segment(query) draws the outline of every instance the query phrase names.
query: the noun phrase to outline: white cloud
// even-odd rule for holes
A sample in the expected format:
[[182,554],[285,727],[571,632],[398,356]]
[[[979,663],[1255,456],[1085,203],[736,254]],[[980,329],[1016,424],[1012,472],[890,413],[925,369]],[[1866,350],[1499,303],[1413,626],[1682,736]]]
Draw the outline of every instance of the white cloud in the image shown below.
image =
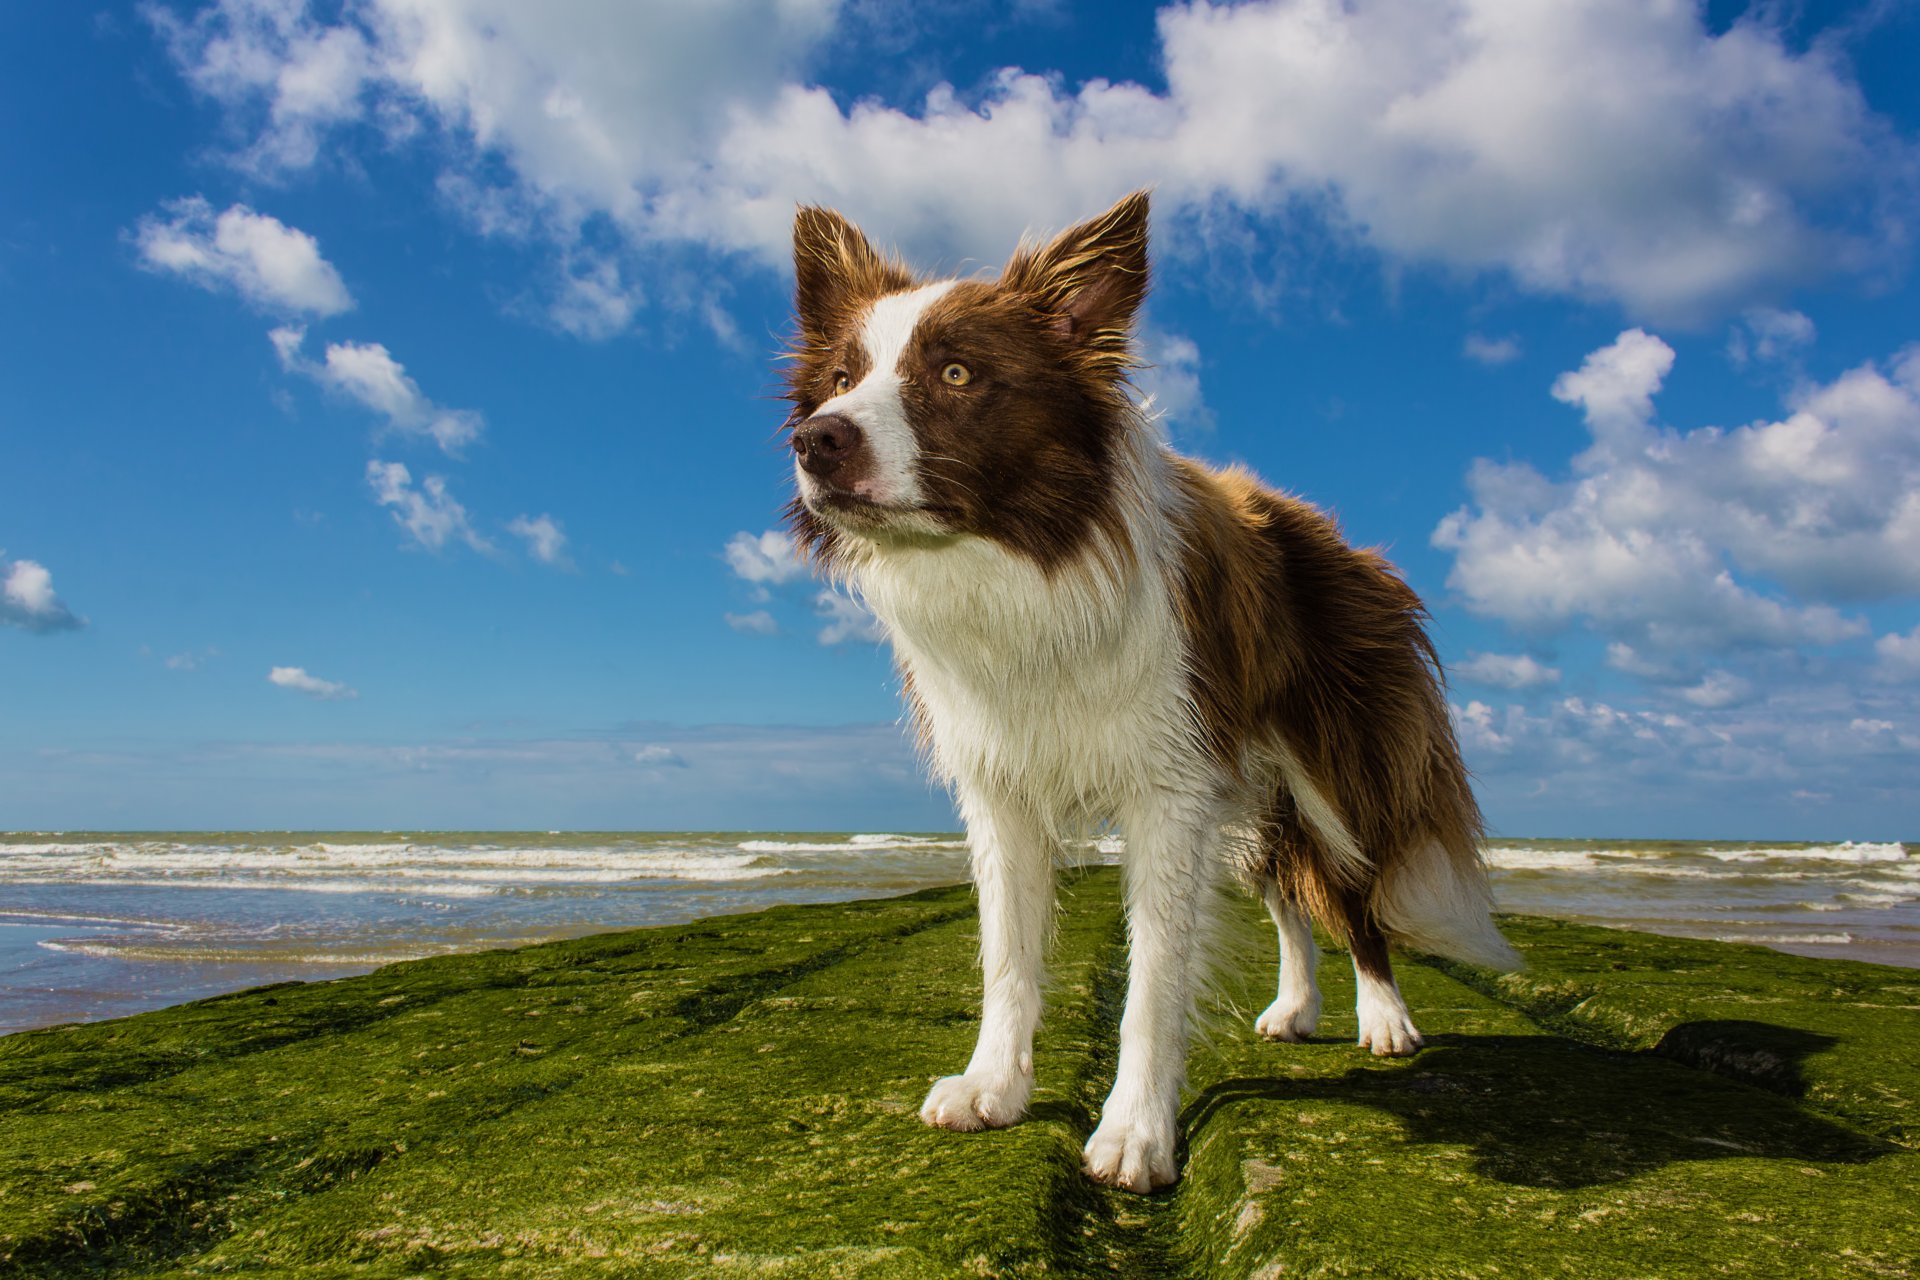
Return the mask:
[[886,638],[885,630],[877,618],[857,599],[830,589],[820,590],[815,599],[815,612],[824,622],[818,633],[819,644],[832,645],[849,642],[879,642]]
[[1792,797],[1843,797],[1854,836],[1901,825],[1912,811],[1912,763],[1920,737],[1899,727],[1914,722],[1915,702],[1901,693],[1865,693],[1852,679],[1775,681],[1762,698],[1720,693],[1661,707],[1566,696],[1537,708],[1472,701],[1453,708],[1457,730],[1486,802],[1513,817],[1530,811],[1535,819],[1601,821],[1628,811],[1638,822],[1697,830],[1702,812],[1717,812],[1722,835],[1728,818],[1759,833],[1788,814]]
[[53,590],[51,572],[35,560],[21,559],[7,562],[0,550],[0,625],[10,625],[41,633],[78,629],[85,626],[85,620],[75,615]]
[[1891,681],[1920,680],[1920,625],[1905,634],[1893,633],[1880,636],[1875,642],[1875,652],[1878,660],[1874,672],[1877,677]]
[[1694,706],[1711,709],[1729,706],[1746,699],[1753,692],[1750,682],[1725,670],[1712,670],[1700,682],[1680,690],[1680,696]]
[[767,610],[756,610],[745,614],[725,613],[725,619],[729,626],[736,630],[748,633],[768,635],[778,634],[778,623]]
[[1609,668],[1655,681],[1670,683],[1679,678],[1679,673],[1671,663],[1647,658],[1631,645],[1618,641],[1608,643],[1605,662]]
[[305,0],[217,0],[187,22],[159,4],[143,6],[143,14],[155,25],[191,84],[199,91],[221,101],[259,100],[264,117],[256,141],[233,158],[249,171],[269,176],[315,163],[322,138],[328,127],[356,119],[366,105],[361,93],[374,73],[372,51],[363,32],[350,24],[331,26],[309,19]]
[[1496,366],[1512,362],[1522,354],[1522,346],[1519,338],[1514,335],[1492,338],[1476,333],[1469,333],[1463,342],[1462,353],[1468,358],[1483,365]]
[[437,475],[426,475],[417,488],[413,486],[411,474],[405,464],[370,460],[365,473],[378,503],[392,508],[395,521],[410,534],[417,543],[438,552],[450,541],[459,541],[480,552],[493,552],[493,544],[474,528],[465,509],[448,491],[444,479]]
[[337,270],[322,256],[317,241],[310,235],[239,203],[216,215],[206,199],[197,196],[172,202],[165,206],[168,216],[147,215],[132,234],[142,264],[150,269],[175,274],[209,290],[230,289],[254,305],[270,311],[331,316],[350,309],[354,303]]
[[350,700],[358,697],[358,692],[342,683],[326,680],[312,675],[300,667],[273,667],[268,674],[269,681],[276,686],[303,693],[320,700]]
[[1652,424],[1652,398],[1673,363],[1670,347],[1635,329],[1553,384],[1555,397],[1583,407],[1593,439],[1564,480],[1552,481],[1527,465],[1476,461],[1467,480],[1474,501],[1440,522],[1432,542],[1456,554],[1448,582],[1474,611],[1540,631],[1583,621],[1620,643],[1641,663],[1686,649],[1830,644],[1865,634],[1866,624],[1834,606],[1920,593],[1920,348],[1903,352],[1885,373],[1869,364],[1795,394],[1783,420],[1679,433]]
[[283,368],[304,375],[382,415],[389,431],[400,435],[430,439],[449,455],[456,455],[483,432],[484,420],[477,411],[445,408],[430,400],[383,344],[346,342],[328,344],[321,362],[310,361],[301,353],[306,331],[300,326],[281,326],[268,333]]
[[1621,333],[1615,342],[1588,355],[1579,370],[1561,374],[1552,387],[1552,396],[1563,403],[1580,406],[1596,439],[1636,433],[1652,418],[1652,397],[1659,391],[1674,362],[1674,351],[1663,341],[1637,328]]
[[638,747],[633,753],[633,761],[641,766],[654,768],[667,767],[685,769],[690,767],[689,762],[681,753],[668,746],[657,744]]
[[565,549],[567,536],[551,515],[544,514],[531,518],[523,514],[514,518],[507,526],[509,531],[527,541],[529,554],[541,563],[558,568],[571,569],[573,564]]
[[1467,661],[1454,664],[1448,669],[1452,677],[1511,690],[1528,689],[1557,683],[1561,677],[1560,669],[1543,665],[1530,654],[1479,653],[1470,656]]
[[1132,373],[1131,380],[1142,395],[1170,426],[1190,433],[1211,432],[1216,424],[1214,413],[1205,401],[1199,377],[1201,358],[1197,344],[1186,336],[1161,330],[1150,323],[1142,327],[1139,337],[1140,356],[1145,365]]
[[1729,357],[1736,366],[1745,366],[1750,362],[1771,363],[1785,360],[1815,340],[1816,331],[1812,320],[1801,312],[1758,306],[1748,310],[1732,328],[1727,349]]
[[800,556],[790,535],[782,531],[768,530],[757,536],[743,531],[735,534],[725,547],[724,556],[729,566],[738,577],[761,588],[789,583],[807,576],[809,568]]
[[[860,15],[829,0],[726,0],[692,7],[598,3],[528,6],[497,0],[368,0],[329,23],[295,0],[220,0],[190,21],[154,15],[183,74],[255,138],[239,159],[257,170],[314,164],[322,135],[348,122],[371,123],[395,138],[425,127],[453,137],[454,171],[441,187],[486,230],[546,234],[567,258],[589,218],[605,217],[643,258],[677,242],[783,261],[795,200],[834,202],[924,254],[984,254],[1007,248],[1029,224],[1061,225],[1133,187],[1157,182],[1164,213],[1280,219],[1318,208],[1330,226],[1399,259],[1505,272],[1529,290],[1615,299],[1647,317],[1689,319],[1753,303],[1793,282],[1874,265],[1870,229],[1913,170],[1911,148],[1867,106],[1843,60],[1822,42],[1795,53],[1766,22],[1749,18],[1710,33],[1697,6],[1658,0],[1466,0],[1445,6],[1417,0],[1273,0],[1229,6],[1197,1],[1163,8],[1157,24],[1167,92],[1094,79],[1071,92],[1057,78],[1008,68],[970,99],[942,85],[907,112],[870,99],[843,105],[803,74],[825,39],[858,40]],[[580,285],[570,312],[589,331],[619,322],[636,297],[629,283],[568,271]]]

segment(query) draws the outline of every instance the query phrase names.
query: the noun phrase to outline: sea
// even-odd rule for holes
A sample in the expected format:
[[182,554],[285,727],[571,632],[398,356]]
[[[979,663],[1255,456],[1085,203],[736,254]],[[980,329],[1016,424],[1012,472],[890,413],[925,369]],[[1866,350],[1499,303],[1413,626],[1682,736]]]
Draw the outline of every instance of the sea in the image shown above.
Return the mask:
[[[406,959],[669,923],[790,903],[844,901],[960,882],[966,878],[965,841],[952,833],[252,832],[0,833],[0,1034],[69,1021],[104,1019],[271,982],[342,977]],[[1920,968],[1920,847],[1893,842],[1715,842],[1501,839],[1486,846],[1498,908],[1677,935],[1760,944],[1798,954],[1848,958]],[[1124,844],[1111,837],[1083,841],[1067,851],[1070,862],[1119,862]]]

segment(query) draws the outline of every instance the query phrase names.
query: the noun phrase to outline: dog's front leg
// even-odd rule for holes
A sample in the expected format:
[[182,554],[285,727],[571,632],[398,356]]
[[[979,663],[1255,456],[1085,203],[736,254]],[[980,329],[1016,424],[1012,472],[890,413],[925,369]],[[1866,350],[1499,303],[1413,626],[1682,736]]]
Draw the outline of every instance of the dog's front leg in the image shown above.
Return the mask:
[[1033,1085],[1032,1039],[1041,1011],[1045,953],[1052,924],[1054,897],[1052,846],[1040,823],[1015,803],[962,789],[961,808],[967,827],[979,909],[983,979],[983,1005],[978,1042],[964,1074],[937,1080],[923,1105],[920,1116],[928,1124],[964,1131],[1011,1125],[1023,1116]]
[[1144,1193],[1176,1181],[1177,1116],[1196,997],[1208,946],[1218,861],[1211,846],[1219,825],[1211,805],[1192,795],[1151,796],[1122,817],[1127,839],[1123,865],[1129,944],[1129,986],[1121,1023],[1118,1071],[1099,1123],[1084,1150],[1085,1169],[1096,1180]]

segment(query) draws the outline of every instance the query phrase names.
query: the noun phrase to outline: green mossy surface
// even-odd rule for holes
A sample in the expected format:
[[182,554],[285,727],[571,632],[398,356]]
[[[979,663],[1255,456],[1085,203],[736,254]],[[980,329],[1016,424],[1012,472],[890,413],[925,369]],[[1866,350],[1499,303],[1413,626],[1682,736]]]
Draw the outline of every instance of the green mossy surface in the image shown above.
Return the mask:
[[915,1114],[930,1079],[964,1065],[978,1020],[977,925],[964,887],[851,905],[807,907],[390,967],[360,978],[265,988],[110,1022],[0,1038],[0,1276],[288,1276],[1253,1277],[1334,1276],[1908,1276],[1920,1251],[1920,973],[1529,919],[1506,921],[1532,968],[1510,977],[1409,957],[1400,979],[1430,1046],[1412,1060],[1377,1060],[1353,1046],[1352,980],[1338,952],[1323,962],[1327,1015],[1315,1044],[1264,1044],[1249,1027],[1271,992],[1272,932],[1251,903],[1230,920],[1226,1017],[1193,1056],[1184,1181],[1144,1199],[1090,1186],[1077,1161],[1112,1073],[1125,958],[1116,875],[1098,870],[1067,884],[1031,1118],[1003,1132],[962,1135],[924,1128]]

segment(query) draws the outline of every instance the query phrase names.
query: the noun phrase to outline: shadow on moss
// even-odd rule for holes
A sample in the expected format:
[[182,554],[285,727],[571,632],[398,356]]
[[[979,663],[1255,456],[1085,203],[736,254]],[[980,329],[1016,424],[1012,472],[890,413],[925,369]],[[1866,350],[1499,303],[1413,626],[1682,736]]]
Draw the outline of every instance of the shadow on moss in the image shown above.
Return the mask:
[[[1350,1104],[1389,1113],[1403,1126],[1407,1143],[1466,1147],[1479,1175],[1513,1185],[1565,1189],[1619,1181],[1669,1164],[1737,1158],[1862,1164],[1898,1149],[1809,1114],[1774,1091],[1765,1091],[1677,1064],[1669,1047],[1645,1053],[1608,1052],[1544,1036],[1442,1036],[1408,1066],[1359,1067],[1338,1077],[1317,1079],[1239,1078],[1217,1082],[1192,1101],[1183,1117],[1189,1143],[1197,1144],[1224,1112],[1249,1119],[1247,1108],[1285,1109],[1320,1103]],[[1831,1038],[1767,1024],[1740,1024],[1739,1044],[1764,1043],[1781,1080],[1795,1079],[1799,1060],[1830,1045]],[[1676,1027],[1667,1039],[1677,1045],[1726,1045],[1728,1023]]]

